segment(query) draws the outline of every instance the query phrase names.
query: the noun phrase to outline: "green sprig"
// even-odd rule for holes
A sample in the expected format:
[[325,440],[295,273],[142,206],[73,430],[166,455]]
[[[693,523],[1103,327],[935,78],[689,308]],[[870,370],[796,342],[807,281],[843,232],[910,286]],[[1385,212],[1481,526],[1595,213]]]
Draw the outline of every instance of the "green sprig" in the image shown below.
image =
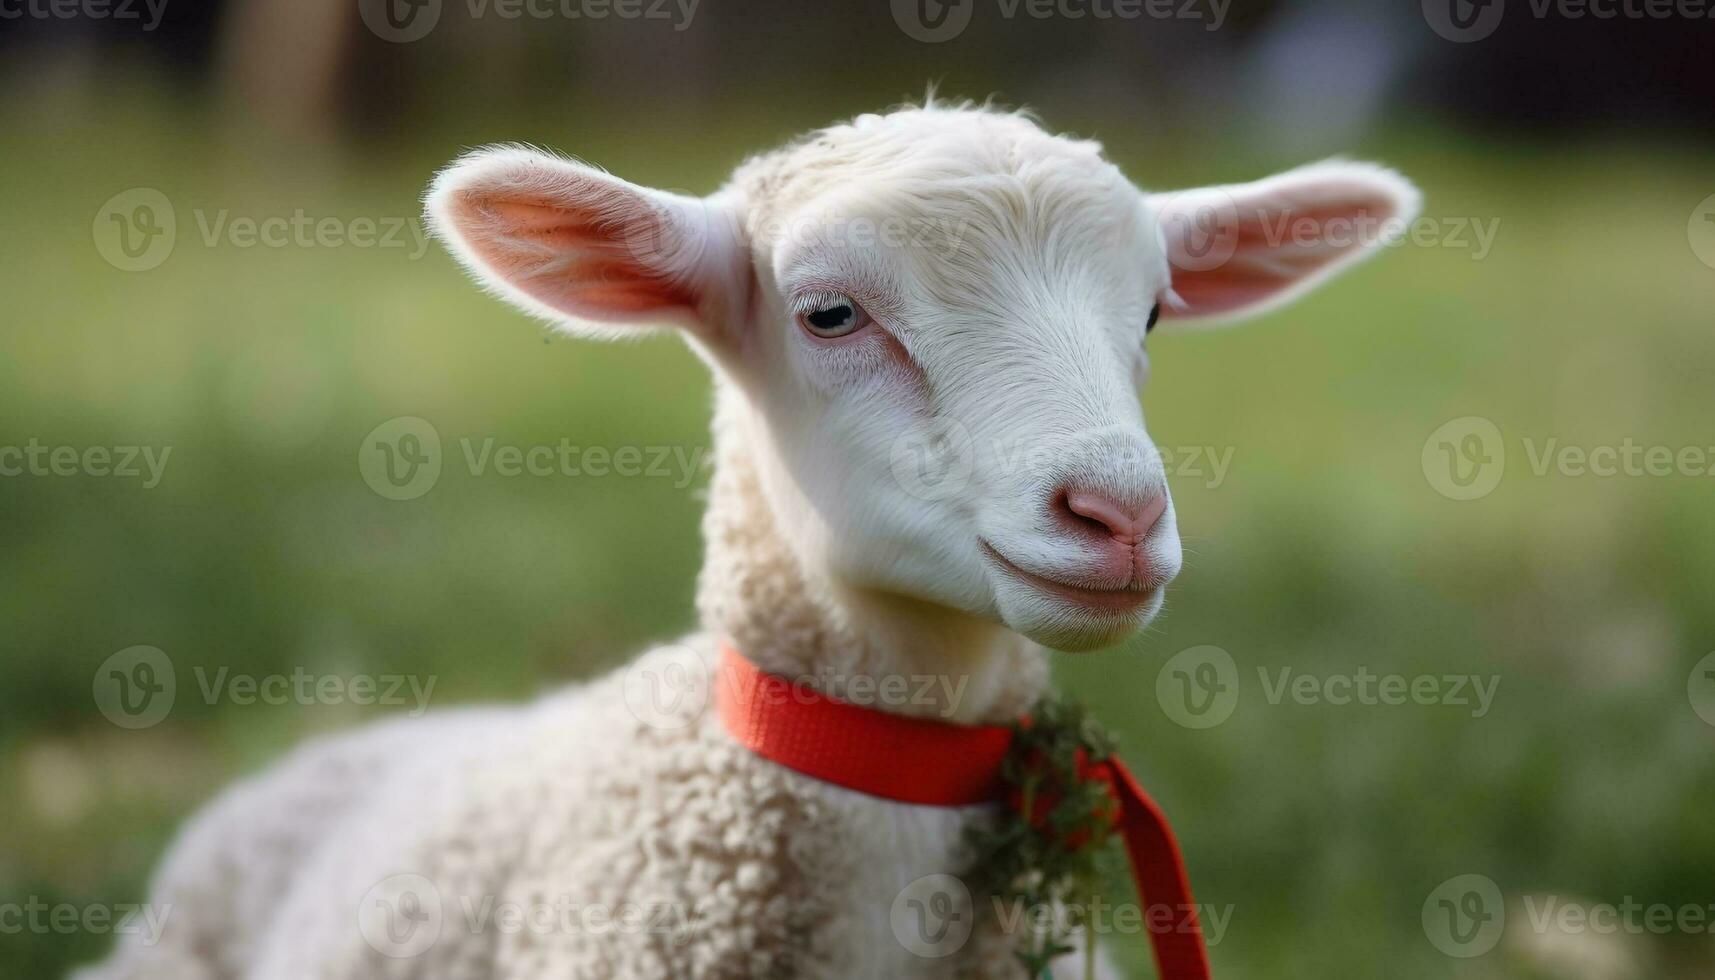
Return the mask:
[[[1024,912],[1020,920],[1024,933],[1014,950],[1030,978],[1047,977],[1051,961],[1074,950],[1071,940],[1075,931],[1094,927],[1087,918],[1107,868],[1102,856],[1110,851],[1115,809],[1107,782],[1087,776],[1088,767],[1107,761],[1114,751],[1112,739],[1077,702],[1046,698],[1033,709],[1028,722],[1016,725],[1012,748],[1001,769],[1010,805],[995,821],[977,821],[967,830],[966,844],[975,858],[971,882],[980,892]],[[1086,975],[1093,975],[1094,936],[1086,932]]]

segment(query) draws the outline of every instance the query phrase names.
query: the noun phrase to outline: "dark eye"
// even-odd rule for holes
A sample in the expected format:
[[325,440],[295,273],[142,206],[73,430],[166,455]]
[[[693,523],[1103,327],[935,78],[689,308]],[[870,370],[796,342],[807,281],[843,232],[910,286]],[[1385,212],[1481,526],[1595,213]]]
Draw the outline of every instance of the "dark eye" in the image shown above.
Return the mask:
[[847,296],[829,297],[811,309],[799,314],[800,323],[808,332],[820,338],[829,339],[843,337],[854,333],[870,323],[870,318],[860,305]]
[[1156,303],[1152,308],[1149,314],[1146,327],[1146,334],[1154,329],[1159,318],[1160,310],[1160,304]]

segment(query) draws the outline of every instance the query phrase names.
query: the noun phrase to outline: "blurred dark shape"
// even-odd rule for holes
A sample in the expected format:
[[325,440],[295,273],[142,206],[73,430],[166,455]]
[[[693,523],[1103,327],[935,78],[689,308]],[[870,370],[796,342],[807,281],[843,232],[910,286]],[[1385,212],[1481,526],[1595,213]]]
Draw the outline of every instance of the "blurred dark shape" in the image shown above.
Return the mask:
[[461,114],[524,113],[614,100],[694,112],[724,99],[757,98],[789,106],[799,96],[834,94],[880,106],[913,95],[935,80],[948,92],[1074,106],[1085,100],[1120,99],[1145,122],[1166,114],[1205,119],[1215,112],[1263,126],[1290,147],[1343,142],[1391,109],[1429,111],[1475,123],[1552,132],[1586,124],[1647,123],[1699,128],[1715,120],[1715,18],[1633,16],[1650,8],[1596,0],[1621,16],[1602,18],[1534,0],[1503,0],[1505,15],[1492,35],[1466,44],[1445,40],[1430,28],[1421,3],[1381,5],[1330,0],[1234,3],[1213,31],[1206,2],[1200,18],[1005,17],[998,2],[976,0],[970,28],[950,43],[924,44],[906,38],[885,2],[807,7],[791,0],[701,0],[689,25],[649,19],[500,16],[495,5],[445,0],[437,27],[423,40],[395,44],[364,27],[356,0],[169,1],[156,31],[116,19],[0,19],[0,71],[34,72],[43,60],[67,60],[96,75],[141,57],[178,77],[235,100],[252,116],[291,135],[350,134]]
[[1411,27],[1380,6],[1336,11],[1330,6],[1305,6],[1282,12],[1257,39],[1247,81],[1254,98],[1248,118],[1263,140],[1303,155],[1325,153],[1329,146],[1352,146],[1388,106],[1409,63],[1408,53],[1422,50],[1422,43],[1414,44]]
[[[1715,18],[1707,16],[1715,4],[1706,5],[1702,18],[1641,19],[1549,16],[1537,20],[1530,0],[1512,0],[1497,31],[1483,41],[1466,44],[1439,44],[1423,64],[1415,84],[1427,104],[1482,123],[1554,131],[1581,124],[1671,124],[1706,128],[1715,121]],[[1604,0],[1595,6],[1618,10],[1621,0]],[[1643,9],[1635,0],[1626,6]]]

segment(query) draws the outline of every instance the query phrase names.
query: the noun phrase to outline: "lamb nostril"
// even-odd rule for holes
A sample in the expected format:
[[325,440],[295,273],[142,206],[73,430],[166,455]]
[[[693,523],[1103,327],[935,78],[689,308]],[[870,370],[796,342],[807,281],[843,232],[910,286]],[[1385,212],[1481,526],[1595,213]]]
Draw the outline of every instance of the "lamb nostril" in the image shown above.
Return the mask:
[[1140,507],[1125,506],[1107,495],[1087,491],[1069,491],[1064,494],[1065,505],[1071,513],[1106,530],[1109,535],[1127,544],[1133,544],[1143,539],[1164,515],[1167,499],[1165,494],[1152,497]]

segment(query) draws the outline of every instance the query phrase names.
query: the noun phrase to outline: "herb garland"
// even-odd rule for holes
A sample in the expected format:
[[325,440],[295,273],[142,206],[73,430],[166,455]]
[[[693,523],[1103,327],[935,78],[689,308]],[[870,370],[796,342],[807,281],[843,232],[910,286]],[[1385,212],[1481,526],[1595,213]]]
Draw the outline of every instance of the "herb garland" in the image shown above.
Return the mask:
[[1037,704],[1027,720],[1014,726],[1014,741],[1001,770],[1009,807],[994,821],[975,821],[967,830],[965,843],[975,858],[971,878],[974,889],[1025,913],[1015,954],[1031,978],[1047,978],[1053,959],[1075,950],[1070,941],[1077,930],[1085,929],[1085,976],[1094,976],[1094,938],[1088,918],[1096,894],[1111,868],[1104,860],[1119,811],[1105,763],[1114,750],[1112,739],[1077,702],[1048,698]]

